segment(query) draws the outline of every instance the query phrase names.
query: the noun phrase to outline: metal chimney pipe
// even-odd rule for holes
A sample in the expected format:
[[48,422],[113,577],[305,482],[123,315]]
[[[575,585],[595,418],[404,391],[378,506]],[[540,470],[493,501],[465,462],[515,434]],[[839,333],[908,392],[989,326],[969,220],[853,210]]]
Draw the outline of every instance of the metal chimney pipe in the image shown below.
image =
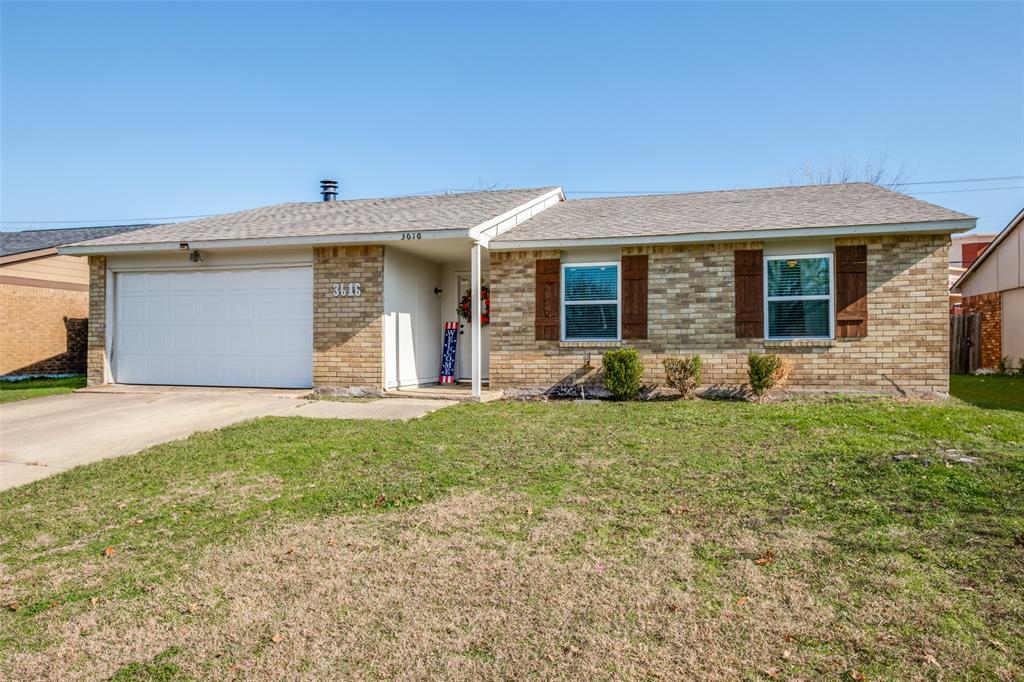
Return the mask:
[[335,201],[337,197],[338,183],[336,180],[325,179],[320,181],[321,187],[321,193],[325,202],[331,201]]

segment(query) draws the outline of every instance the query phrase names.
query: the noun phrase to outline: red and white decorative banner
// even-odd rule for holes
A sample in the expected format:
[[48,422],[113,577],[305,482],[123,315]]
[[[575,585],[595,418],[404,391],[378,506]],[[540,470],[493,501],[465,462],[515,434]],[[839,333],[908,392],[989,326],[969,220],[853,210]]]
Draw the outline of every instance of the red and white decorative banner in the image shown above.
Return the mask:
[[458,337],[458,330],[459,324],[456,322],[444,322],[444,328],[443,345],[441,363],[441,370],[439,380],[439,384],[451,384],[455,383],[456,360],[456,353]]

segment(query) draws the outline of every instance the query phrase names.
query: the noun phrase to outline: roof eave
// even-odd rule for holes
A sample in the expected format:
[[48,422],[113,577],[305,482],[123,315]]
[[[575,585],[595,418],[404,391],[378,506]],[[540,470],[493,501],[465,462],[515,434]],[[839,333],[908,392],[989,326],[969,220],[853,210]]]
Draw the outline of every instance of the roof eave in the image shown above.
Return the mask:
[[47,247],[43,248],[0,256],[0,265],[9,265],[14,263],[47,257],[58,253],[57,247]]
[[929,222],[873,225],[813,227],[732,231],[715,231],[685,234],[588,238],[550,239],[540,240],[500,240],[491,243],[490,250],[501,251],[592,246],[620,246],[745,241],[753,241],[792,238],[833,237],[928,233],[935,234],[951,234],[975,229],[976,220],[972,218]]
[[177,251],[186,248],[192,250],[220,250],[275,247],[332,246],[390,242],[408,240],[412,234],[414,239],[430,239],[471,238],[467,229],[435,229],[433,230],[365,233],[346,235],[322,235],[314,236],[211,240],[201,240],[183,239],[179,241],[130,244],[83,244],[58,247],[59,254],[79,256]]

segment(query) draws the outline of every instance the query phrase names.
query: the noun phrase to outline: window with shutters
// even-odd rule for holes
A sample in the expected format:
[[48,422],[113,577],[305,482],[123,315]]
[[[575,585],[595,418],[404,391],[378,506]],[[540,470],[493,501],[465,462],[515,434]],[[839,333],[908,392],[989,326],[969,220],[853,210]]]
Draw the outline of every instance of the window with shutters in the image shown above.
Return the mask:
[[774,340],[801,339],[829,339],[834,337],[834,295],[833,258],[831,254],[791,256],[769,256],[764,259],[765,326],[767,339]]
[[620,336],[620,287],[618,263],[594,263],[590,264],[562,264],[562,339],[568,341],[597,341],[618,340]]

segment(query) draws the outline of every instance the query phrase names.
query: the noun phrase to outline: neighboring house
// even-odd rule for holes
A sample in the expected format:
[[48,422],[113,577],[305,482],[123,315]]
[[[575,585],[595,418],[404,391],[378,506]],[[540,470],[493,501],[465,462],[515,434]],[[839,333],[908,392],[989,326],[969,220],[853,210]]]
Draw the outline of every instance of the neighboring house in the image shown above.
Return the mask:
[[1023,209],[976,259],[955,284],[954,290],[962,296],[962,313],[981,313],[981,367],[996,368],[1001,357],[1008,357],[1012,366],[1019,367],[1024,355],[1024,240],[1020,227],[1024,219]]
[[974,218],[866,183],[566,201],[559,187],[336,202],[329,182],[322,202],[284,204],[122,234],[62,248],[61,253],[90,256],[92,326],[89,342],[89,381],[152,384],[398,388],[438,381],[442,322],[454,320],[461,295],[490,287],[490,325],[463,324],[456,370],[477,395],[486,380],[493,388],[548,387],[564,382],[595,380],[603,350],[631,346],[640,349],[650,382],[663,381],[662,358],[675,354],[702,354],[707,384],[745,384],[747,353],[769,351],[783,354],[793,363],[790,385],[797,388],[945,393],[948,389],[948,252],[951,234],[975,228]]
[[950,264],[949,273],[950,303],[951,309],[959,305],[961,301],[960,294],[952,290],[955,283],[960,277],[973,263],[988,244],[992,242],[996,235],[992,234],[970,234],[968,235],[957,235],[952,238],[950,248]]
[[42,375],[85,372],[88,302],[88,264],[85,258],[58,254],[56,247],[73,242],[116,234],[146,226],[130,226],[0,232],[0,313],[3,323],[0,327],[0,375]]

